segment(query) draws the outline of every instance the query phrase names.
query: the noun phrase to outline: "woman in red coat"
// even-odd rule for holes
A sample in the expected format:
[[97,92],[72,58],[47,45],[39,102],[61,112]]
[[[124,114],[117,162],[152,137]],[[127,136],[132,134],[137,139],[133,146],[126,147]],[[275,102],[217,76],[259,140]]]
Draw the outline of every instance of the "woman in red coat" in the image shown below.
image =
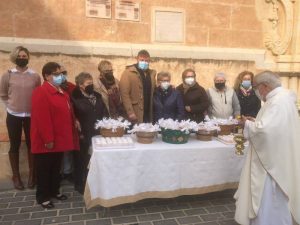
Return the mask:
[[37,202],[45,208],[53,208],[54,206],[50,198],[55,198],[61,200],[65,200],[68,198],[59,192],[60,180],[60,174],[61,162],[64,152],[78,149],[78,137],[75,125],[74,114],[70,103],[69,96],[60,87],[62,80],[62,76],[60,69],[60,65],[54,62],[50,62],[45,64],[42,70],[44,81],[43,85],[34,90],[32,97],[32,111],[31,128],[32,152],[35,156],[37,171],[37,187],[36,196]]

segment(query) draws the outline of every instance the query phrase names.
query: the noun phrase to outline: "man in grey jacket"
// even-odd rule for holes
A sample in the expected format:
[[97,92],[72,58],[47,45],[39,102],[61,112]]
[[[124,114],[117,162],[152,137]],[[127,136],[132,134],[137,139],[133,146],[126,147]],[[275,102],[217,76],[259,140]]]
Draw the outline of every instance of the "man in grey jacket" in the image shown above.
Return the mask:
[[217,73],[214,78],[214,82],[215,86],[208,89],[207,92],[210,103],[210,106],[208,110],[209,117],[213,117],[218,118],[227,119],[232,116],[234,118],[240,115],[240,106],[238,98],[233,88],[231,88],[225,85],[226,81],[226,77],[224,73]]

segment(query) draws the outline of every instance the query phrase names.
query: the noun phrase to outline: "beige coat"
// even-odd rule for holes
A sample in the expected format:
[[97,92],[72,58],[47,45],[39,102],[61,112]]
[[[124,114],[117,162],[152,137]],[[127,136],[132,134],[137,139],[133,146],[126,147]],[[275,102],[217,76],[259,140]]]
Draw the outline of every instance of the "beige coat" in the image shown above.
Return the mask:
[[[143,123],[144,105],[143,87],[141,78],[135,66],[128,66],[125,70],[121,76],[120,83],[119,83],[121,95],[124,107],[127,113],[127,115],[134,113],[137,117],[138,123]],[[151,93],[148,93],[151,95],[150,102],[151,102],[150,109],[150,118],[152,121],[152,111],[153,93],[156,86],[156,71],[154,70],[150,70],[151,82],[152,88]]]

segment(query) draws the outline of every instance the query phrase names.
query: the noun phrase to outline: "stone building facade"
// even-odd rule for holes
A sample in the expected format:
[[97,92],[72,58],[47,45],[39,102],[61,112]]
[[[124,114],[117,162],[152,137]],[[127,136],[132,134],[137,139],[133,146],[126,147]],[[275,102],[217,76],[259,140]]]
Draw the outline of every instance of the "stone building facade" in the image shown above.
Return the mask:
[[[172,83],[177,86],[181,81],[181,72],[188,67],[195,68],[197,75],[197,80],[206,88],[213,86],[213,74],[221,71],[227,73],[229,85],[233,85],[234,80],[238,73],[244,70],[249,70],[255,72],[266,69],[270,69],[280,73],[284,86],[295,91],[300,99],[300,2],[295,0],[150,0],[131,1],[139,4],[139,21],[117,19],[117,0],[111,0],[111,18],[88,17],[86,11],[88,2],[97,2],[90,0],[71,0],[67,1],[51,0],[36,1],[0,0],[0,71],[5,71],[13,66],[8,60],[10,51],[17,45],[22,45],[28,48],[32,53],[29,67],[40,73],[43,65],[49,61],[55,61],[64,65],[69,72],[69,80],[74,82],[74,76],[83,71],[90,72],[96,79],[98,75],[97,66],[100,60],[107,59],[112,61],[115,75],[119,77],[126,66],[135,62],[135,56],[140,49],[147,49],[152,57],[151,67],[159,71],[166,70],[172,73]],[[4,187],[11,175],[7,154],[8,148],[8,141],[5,123],[6,114],[4,106],[0,106],[0,168],[2,172],[0,176],[0,186]],[[181,14],[176,21],[167,20],[177,13]],[[157,37],[158,33],[166,31],[164,37]],[[179,36],[179,40],[173,41],[173,37]],[[162,13],[163,17],[159,18],[157,12]],[[27,167],[23,165],[25,174]]]

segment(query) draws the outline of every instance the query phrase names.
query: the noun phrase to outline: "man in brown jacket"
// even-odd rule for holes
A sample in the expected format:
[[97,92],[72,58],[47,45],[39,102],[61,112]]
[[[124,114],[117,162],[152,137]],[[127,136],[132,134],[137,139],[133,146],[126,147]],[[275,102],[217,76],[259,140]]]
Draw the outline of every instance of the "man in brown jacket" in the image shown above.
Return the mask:
[[124,107],[127,113],[128,118],[132,123],[152,122],[152,102],[154,89],[156,86],[155,80],[156,72],[157,71],[149,69],[150,55],[147,50],[140,50],[137,56],[137,63],[126,67],[126,68],[121,77],[119,85],[120,87],[120,91],[123,102]]

